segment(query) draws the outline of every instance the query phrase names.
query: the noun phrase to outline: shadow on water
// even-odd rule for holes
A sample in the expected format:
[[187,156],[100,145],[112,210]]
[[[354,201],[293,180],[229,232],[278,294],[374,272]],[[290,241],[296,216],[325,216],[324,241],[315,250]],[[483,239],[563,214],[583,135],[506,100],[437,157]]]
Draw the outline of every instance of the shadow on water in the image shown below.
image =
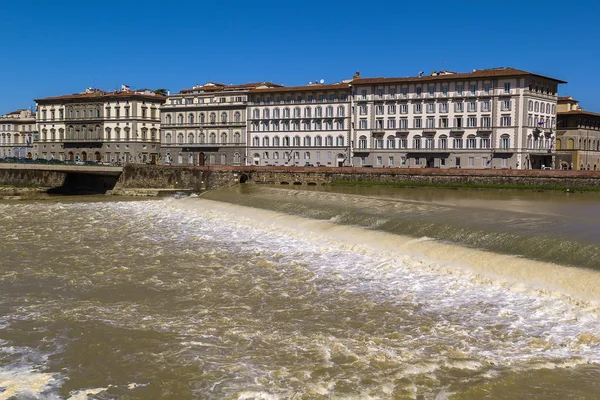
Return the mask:
[[334,188],[330,187],[290,188],[243,185],[234,188],[206,193],[204,198],[252,207],[265,209],[313,219],[329,220],[338,224],[356,226],[419,238],[426,237],[498,253],[525,257],[537,260],[600,270],[600,204],[594,194],[539,193],[434,189],[427,188],[409,189],[375,188]]

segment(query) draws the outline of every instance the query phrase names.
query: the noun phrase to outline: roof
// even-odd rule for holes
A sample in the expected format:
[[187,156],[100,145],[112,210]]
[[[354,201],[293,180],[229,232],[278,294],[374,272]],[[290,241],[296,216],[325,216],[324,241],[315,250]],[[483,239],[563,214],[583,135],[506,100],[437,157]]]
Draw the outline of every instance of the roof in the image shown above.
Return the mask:
[[559,96],[558,99],[559,102],[573,102],[577,103],[578,101],[573,98],[574,97],[568,96]]
[[600,113],[596,113],[588,111],[580,110],[570,110],[572,111],[558,112],[557,111],[557,115],[580,115],[589,116],[600,117]]
[[53,97],[49,97],[33,100],[37,102],[72,101],[82,100],[80,101],[105,100],[124,98],[143,98],[157,100],[164,100],[167,98],[159,94],[142,93],[133,91],[117,91],[113,92],[96,91],[92,92],[80,93]]
[[230,85],[221,84],[221,83],[208,82],[201,86],[196,86],[190,89],[184,89],[179,92],[179,94],[185,94],[192,93],[198,91],[202,91],[206,92],[213,91],[226,91],[252,89],[261,86],[277,87],[281,87],[281,85],[277,85],[270,82],[255,82],[242,84]]
[[305,91],[309,91],[316,92],[314,91],[336,90],[340,90],[349,89],[350,85],[347,83],[337,83],[333,84],[316,84],[303,86],[285,87],[261,88],[256,88],[249,91],[254,94],[267,93],[294,92]]
[[389,78],[382,77],[376,78],[355,78],[351,83],[360,85],[361,84],[394,83],[404,83],[420,81],[427,82],[445,80],[461,80],[487,78],[504,78],[530,75],[547,79],[552,80],[560,84],[568,83],[567,82],[553,78],[509,67],[500,68],[476,70],[472,72],[464,73],[454,73],[438,74],[431,76],[421,76]]

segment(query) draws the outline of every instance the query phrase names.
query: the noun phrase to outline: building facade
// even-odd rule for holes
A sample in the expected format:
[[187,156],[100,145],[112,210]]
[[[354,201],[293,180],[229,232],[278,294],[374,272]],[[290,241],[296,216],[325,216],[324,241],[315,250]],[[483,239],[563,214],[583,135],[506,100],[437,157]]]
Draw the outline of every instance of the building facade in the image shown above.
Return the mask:
[[161,132],[161,150],[163,162],[177,165],[247,165],[247,106],[249,91],[257,86],[272,87],[276,85],[268,83],[252,83],[240,85],[227,85],[209,82],[201,86],[197,85],[190,89],[186,89],[177,94],[169,95],[161,110],[162,127]]
[[34,152],[34,140],[37,134],[35,114],[29,110],[18,110],[7,114],[0,116],[0,157],[33,158]]
[[552,165],[556,122],[557,88],[563,81],[511,68],[498,68],[464,73],[456,73],[445,71],[433,72],[429,75],[403,78],[361,78],[358,73],[352,81],[352,105],[354,126],[353,139],[353,165],[372,165],[376,167],[483,168],[505,168],[534,169]]
[[350,165],[351,135],[350,84],[346,82],[326,85],[317,83],[296,87],[258,87],[250,91],[250,101],[248,105],[249,149],[250,164],[260,166],[268,165],[279,166],[303,166],[308,165],[334,167]]
[[556,147],[556,155],[555,168],[564,169],[589,170],[596,170],[600,169],[600,114],[583,110],[579,105],[578,101],[570,97],[559,97],[558,102],[558,117]]
[[98,161],[115,164],[130,163],[155,163],[159,161],[160,153],[160,106],[165,102],[165,97],[148,90],[131,91],[125,87],[120,91],[106,92],[95,89],[87,89],[84,93],[37,99],[37,124],[39,135],[36,151],[38,158],[70,161]]

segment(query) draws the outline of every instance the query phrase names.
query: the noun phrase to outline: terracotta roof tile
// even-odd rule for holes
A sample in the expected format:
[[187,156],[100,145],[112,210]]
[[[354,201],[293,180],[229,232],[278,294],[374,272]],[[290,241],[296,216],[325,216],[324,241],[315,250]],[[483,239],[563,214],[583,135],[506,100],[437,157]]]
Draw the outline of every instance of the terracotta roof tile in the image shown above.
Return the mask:
[[392,83],[406,83],[420,81],[426,82],[444,80],[461,80],[487,78],[504,78],[530,75],[553,80],[559,83],[567,83],[567,82],[522,70],[506,67],[507,68],[486,69],[465,73],[452,73],[443,75],[427,76],[423,76],[388,78],[383,77],[375,78],[356,78],[351,82],[358,85],[363,84]]
[[557,115],[578,115],[593,116],[600,117],[600,114],[588,111],[582,110],[570,110],[572,111],[558,112],[557,111]]
[[167,98],[159,94],[152,94],[140,93],[133,91],[124,91],[110,92],[96,91],[98,92],[72,94],[53,97],[49,97],[33,100],[36,102],[48,102],[60,100],[77,100],[100,99],[108,99],[106,100],[122,98],[142,98],[163,100]]
[[267,93],[292,92],[309,91],[314,92],[330,90],[338,90],[349,89],[350,85],[347,83],[338,83],[334,84],[318,84],[302,86],[286,87],[264,88],[256,88],[249,91],[254,94]]

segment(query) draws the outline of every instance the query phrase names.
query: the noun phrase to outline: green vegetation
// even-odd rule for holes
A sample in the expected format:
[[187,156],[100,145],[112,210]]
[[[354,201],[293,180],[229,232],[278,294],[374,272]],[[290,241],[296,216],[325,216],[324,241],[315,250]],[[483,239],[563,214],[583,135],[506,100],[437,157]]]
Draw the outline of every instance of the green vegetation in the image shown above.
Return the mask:
[[575,191],[600,192],[600,187],[577,187],[563,186],[541,185],[498,184],[457,183],[442,183],[420,182],[383,182],[361,181],[333,181],[330,185],[337,186],[379,186],[403,188],[409,188],[428,187],[439,188],[462,189],[491,189],[514,190],[543,191]]

